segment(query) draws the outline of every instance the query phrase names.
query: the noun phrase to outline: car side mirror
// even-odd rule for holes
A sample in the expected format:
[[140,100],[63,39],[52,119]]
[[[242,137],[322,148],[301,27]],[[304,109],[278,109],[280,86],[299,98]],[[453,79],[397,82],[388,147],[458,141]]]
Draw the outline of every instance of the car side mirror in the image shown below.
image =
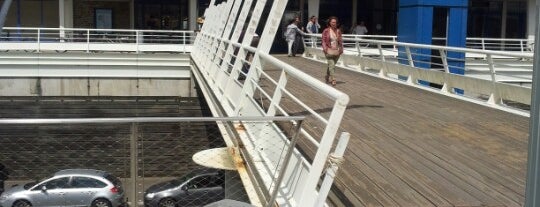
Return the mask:
[[187,185],[185,185],[181,187],[181,191],[182,190],[187,192],[188,190],[188,189]]
[[42,191],[47,191],[47,188],[44,184],[41,188]]

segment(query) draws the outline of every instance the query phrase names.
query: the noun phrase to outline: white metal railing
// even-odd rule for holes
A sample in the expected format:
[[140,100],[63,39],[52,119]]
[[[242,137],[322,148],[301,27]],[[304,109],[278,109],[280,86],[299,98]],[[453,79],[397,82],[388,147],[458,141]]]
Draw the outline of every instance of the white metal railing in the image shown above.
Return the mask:
[[[530,88],[517,85],[512,85],[507,83],[521,84],[526,86],[532,82],[532,67],[533,53],[485,50],[404,43],[397,42],[344,37],[344,41],[346,45],[344,54],[339,62],[347,67],[364,72],[372,72],[382,77],[402,80],[409,84],[425,86],[427,82],[438,84],[442,93],[456,95],[461,98],[468,96],[485,101],[491,105],[503,105],[504,101],[530,104]],[[310,56],[319,59],[324,59],[321,47],[311,47],[307,44],[305,56]],[[305,39],[321,38],[321,35],[310,35]],[[449,73],[453,71],[464,71],[465,75]],[[457,93],[455,89],[465,90],[465,94]],[[432,70],[423,70],[427,68]]]
[[[493,38],[471,37],[466,37],[466,48],[486,50],[507,51],[529,52],[533,52],[533,41],[529,39],[511,38]],[[434,37],[433,40],[443,41],[441,43],[446,43],[446,38]]]
[[0,37],[0,51],[21,50],[34,52],[51,51],[63,52],[68,51],[84,51],[88,52],[99,51],[124,52],[189,52],[195,38],[195,33],[191,31],[153,30],[102,29],[62,28],[38,28],[16,27],[5,27]]
[[[268,140],[276,134],[278,128],[284,126],[270,125],[262,130],[256,130],[247,123],[237,123],[242,135],[241,140],[247,165],[251,166],[260,187],[265,191],[278,193],[274,203],[258,203],[252,199],[253,204],[269,206],[276,204],[280,206],[322,206],[334,177],[332,173],[323,181],[324,186],[317,187],[324,169],[330,170],[332,167],[325,167],[330,151],[338,134],[338,129],[349,99],[347,95],[285,63],[268,54],[276,31],[286,5],[286,0],[269,1],[272,5],[257,48],[249,47],[264,8],[270,8],[265,1],[255,1],[247,0],[240,6],[241,1],[228,1],[215,5],[211,3],[205,14],[206,20],[194,46],[194,50],[191,54],[195,66],[194,75],[201,83],[202,87],[208,89],[206,97],[211,97],[226,116],[272,116],[277,115],[290,116],[299,112],[309,117],[303,124],[313,128],[301,128],[300,135],[315,152],[313,159],[308,159],[296,149],[290,161],[290,166],[283,172],[285,180],[281,186],[276,187],[271,181],[276,175],[269,171],[279,165],[276,158],[269,153],[274,148],[272,144],[278,140]],[[330,113],[318,111],[296,92],[298,85],[307,90],[313,90],[321,94],[317,103],[324,102],[332,107]],[[285,143],[290,142],[283,136],[278,136]],[[258,143],[263,143],[264,147],[254,148]],[[239,39],[241,33],[245,33],[243,40]],[[344,139],[349,136],[345,132]],[[250,10],[256,11],[249,15]],[[243,30],[245,24],[248,28]]]
[[[475,49],[490,50],[503,51],[526,52],[532,52],[534,44],[533,40],[520,38],[494,38],[472,37],[466,37],[466,48]],[[392,35],[362,35],[344,34],[343,37],[346,38],[354,38],[387,41],[398,42],[398,36]],[[438,40],[438,44],[435,45],[446,45],[446,38],[440,37],[432,37],[435,44]],[[306,42],[310,47],[312,42],[310,38],[306,39]],[[320,46],[320,40],[318,43]]]

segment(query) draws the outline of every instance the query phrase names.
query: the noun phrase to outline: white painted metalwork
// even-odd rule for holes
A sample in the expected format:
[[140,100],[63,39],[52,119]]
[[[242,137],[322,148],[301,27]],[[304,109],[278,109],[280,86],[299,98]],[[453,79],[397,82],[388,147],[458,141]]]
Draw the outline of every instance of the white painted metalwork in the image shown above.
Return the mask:
[[152,54],[118,53],[46,53],[7,52],[0,54],[0,77],[6,78],[11,77],[84,77],[127,78],[182,78],[187,79],[191,78],[189,56],[186,54],[176,54],[162,53]]
[[[533,54],[523,52],[495,51],[405,43],[357,38],[344,37],[344,41],[350,46],[345,48],[345,52],[340,60],[340,64],[350,69],[369,74],[375,74],[381,77],[424,88],[428,86],[420,84],[419,79],[440,85],[440,88],[429,88],[451,96],[480,103],[510,111],[523,115],[528,116],[528,112],[513,108],[506,107],[506,103],[516,102],[529,105],[531,100],[531,90],[529,86],[531,81]],[[307,47],[304,56],[319,60],[325,60],[321,47]],[[465,70],[465,75],[449,73],[450,68]],[[465,54],[463,58],[456,58],[447,54],[458,53]],[[465,94],[454,93],[454,89],[465,89]],[[418,52],[422,50],[428,51],[428,55]],[[309,35],[319,39],[322,35]],[[430,68],[430,71],[419,67],[419,66]],[[460,63],[464,66],[455,65],[451,63]]]
[[166,52],[183,53],[190,52],[195,38],[195,33],[191,31],[153,30],[134,30],[112,29],[90,29],[68,28],[37,28],[15,27],[4,27],[3,31],[0,36],[0,52],[16,50],[30,52],[39,52],[54,51],[62,53],[68,51],[101,52],[133,52],[137,53],[144,52]]
[[[514,38],[494,38],[472,37],[466,37],[466,47],[472,49],[492,50],[501,51],[527,52],[533,52],[534,41],[530,39]],[[343,37],[348,38],[354,38],[375,40],[379,40],[396,42],[398,41],[398,37],[394,35],[362,35],[344,34]],[[433,41],[439,41],[439,43],[444,44],[446,43],[446,38],[440,37],[433,37]]]
[[[313,117],[313,124],[320,126],[325,130],[320,136],[303,129],[299,132],[318,150],[311,163],[298,150],[294,151],[288,168],[280,171],[278,176],[268,169],[276,169],[279,165],[278,159],[269,152],[275,147],[269,144],[278,141],[285,143],[290,141],[277,133],[278,126],[273,124],[262,130],[256,131],[249,124],[239,121],[237,125],[242,145],[240,149],[247,166],[251,170],[250,181],[244,183],[253,183],[263,190],[258,195],[249,197],[254,205],[301,206],[315,206],[317,200],[325,201],[327,192],[319,191],[328,189],[333,180],[333,176],[325,177],[324,187],[317,187],[339,128],[340,122],[349,99],[347,95],[329,86],[268,54],[272,44],[287,2],[286,0],[266,1],[247,1],[237,7],[238,1],[230,1],[215,5],[213,0],[205,13],[205,23],[194,44],[194,49],[191,53],[194,65],[194,76],[198,79],[207,100],[212,100],[216,114],[220,111],[226,116],[267,116],[282,115],[289,116],[291,112],[284,106],[283,99],[287,99],[291,102],[307,112],[308,116]],[[326,97],[334,106],[329,114],[321,114],[292,93],[289,88],[291,80],[306,87],[318,91]],[[267,20],[256,48],[250,47],[256,31],[263,14],[268,14]],[[284,178],[283,183],[276,185],[275,177]],[[279,69],[279,71],[265,71],[268,66]],[[280,140],[269,140],[270,137],[281,137]],[[272,200],[273,192],[277,193],[276,200]],[[266,147],[254,148],[261,145]],[[266,12],[264,8],[271,8]]]

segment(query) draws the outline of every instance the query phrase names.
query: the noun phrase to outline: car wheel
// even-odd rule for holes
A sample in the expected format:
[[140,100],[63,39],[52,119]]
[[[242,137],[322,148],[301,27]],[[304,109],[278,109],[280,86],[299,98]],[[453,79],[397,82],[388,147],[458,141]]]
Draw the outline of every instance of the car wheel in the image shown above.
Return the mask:
[[177,205],[176,206],[176,201],[174,199],[170,198],[165,198],[161,200],[160,201],[158,205],[158,207],[176,207]]
[[20,201],[16,201],[13,205],[13,207],[32,207],[32,204],[29,202],[25,200],[18,200]]
[[97,199],[93,201],[91,206],[94,207],[112,207],[111,203],[106,199],[100,198]]

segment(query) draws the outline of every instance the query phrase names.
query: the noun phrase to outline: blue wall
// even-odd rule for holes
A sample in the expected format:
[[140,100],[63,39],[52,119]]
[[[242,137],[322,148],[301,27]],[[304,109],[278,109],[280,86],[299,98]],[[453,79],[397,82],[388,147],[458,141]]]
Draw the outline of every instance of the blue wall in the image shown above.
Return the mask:
[[[465,47],[466,40],[467,18],[467,12],[468,0],[400,0],[399,4],[398,25],[398,41],[403,42],[432,45],[433,17],[433,11],[434,7],[448,8],[447,46],[460,47]],[[412,57],[415,62],[415,66],[428,69],[431,68],[431,50],[427,49],[416,49],[410,51],[417,54]],[[456,60],[452,61],[448,60],[450,72],[460,74],[465,74],[462,68],[465,62]],[[454,58],[463,60],[465,56],[463,53],[451,52],[447,54],[449,58]],[[406,58],[405,49],[400,47],[400,59],[406,59],[399,61],[403,64],[408,64]]]

